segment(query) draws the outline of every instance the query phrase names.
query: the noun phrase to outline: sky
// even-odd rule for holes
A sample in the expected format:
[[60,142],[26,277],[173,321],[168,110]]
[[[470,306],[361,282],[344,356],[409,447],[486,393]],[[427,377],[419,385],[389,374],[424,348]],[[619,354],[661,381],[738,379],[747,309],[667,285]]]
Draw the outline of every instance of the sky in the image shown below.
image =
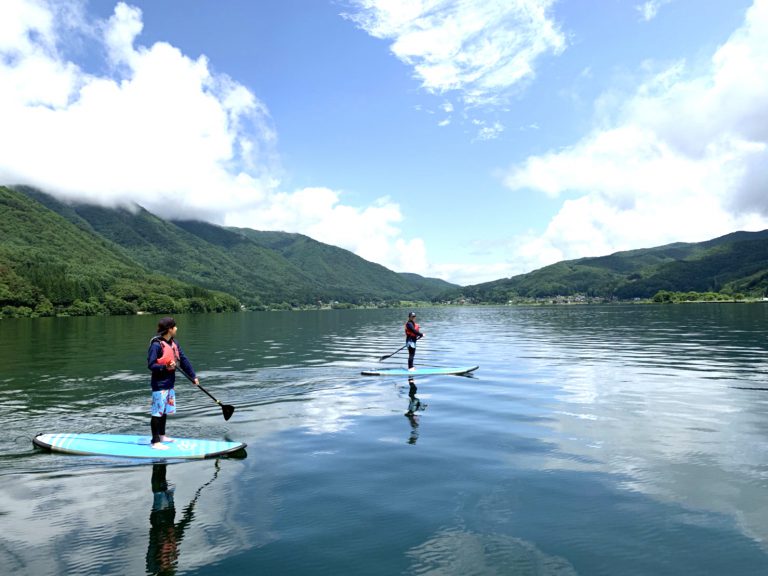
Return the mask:
[[221,225],[302,233],[393,269],[468,285],[522,274],[558,261],[680,242],[699,242],[739,230],[768,229],[768,0],[453,0],[91,0],[0,0],[0,185],[30,184],[65,200],[94,202],[107,206],[141,206],[167,219],[202,219]]

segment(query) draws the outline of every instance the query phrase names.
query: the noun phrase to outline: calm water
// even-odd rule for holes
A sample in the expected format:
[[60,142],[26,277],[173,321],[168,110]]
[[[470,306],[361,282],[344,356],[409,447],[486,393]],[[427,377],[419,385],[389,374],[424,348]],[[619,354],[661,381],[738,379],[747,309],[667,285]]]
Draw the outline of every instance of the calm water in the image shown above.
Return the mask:
[[[31,439],[38,432],[148,433],[149,391],[145,355],[156,317],[12,320],[0,322],[0,574],[339,574],[752,575],[768,573],[768,376],[766,366],[768,304],[710,305],[444,309],[419,310],[426,338],[421,341],[416,363],[432,365],[481,365],[475,377],[421,377],[412,393],[407,380],[359,376],[360,370],[381,365],[376,358],[400,348],[405,311],[340,311],[180,316],[178,338],[209,391],[238,410],[228,423],[212,400],[185,382],[177,383],[180,414],[168,420],[171,435],[243,440],[249,444],[247,458],[165,464],[48,454],[33,449]],[[406,417],[412,394],[427,408]],[[403,351],[383,364],[404,365]]]

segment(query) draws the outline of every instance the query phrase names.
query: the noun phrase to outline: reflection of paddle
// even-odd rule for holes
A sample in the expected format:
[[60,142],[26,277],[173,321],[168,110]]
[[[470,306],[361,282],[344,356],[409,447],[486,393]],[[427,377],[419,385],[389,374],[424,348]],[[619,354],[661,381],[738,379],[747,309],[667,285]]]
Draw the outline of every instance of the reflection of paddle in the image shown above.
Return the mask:
[[[221,407],[224,419],[228,421],[231,417],[235,411],[235,407],[231,405],[222,404],[222,402],[217,399],[198,383],[196,386],[212,399]],[[177,362],[177,367],[190,381],[194,383],[194,379],[185,371],[181,367],[179,362]]]
[[155,498],[150,516],[150,530],[148,547],[146,559],[147,572],[154,574],[175,574],[180,554],[180,546],[186,529],[194,519],[194,509],[197,501],[203,489],[215,481],[219,473],[219,459],[216,459],[214,476],[198,489],[189,504],[184,508],[181,521],[175,523],[175,504],[173,498],[173,489],[169,487],[166,477],[166,470],[167,464],[154,464],[152,475],[152,488]]
[[220,469],[219,459],[217,458],[214,464],[215,470],[213,477],[207,482],[201,486],[196,492],[194,496],[183,512],[183,521],[187,521],[188,524],[192,519],[194,506],[202,491],[206,487],[214,482],[218,476]]

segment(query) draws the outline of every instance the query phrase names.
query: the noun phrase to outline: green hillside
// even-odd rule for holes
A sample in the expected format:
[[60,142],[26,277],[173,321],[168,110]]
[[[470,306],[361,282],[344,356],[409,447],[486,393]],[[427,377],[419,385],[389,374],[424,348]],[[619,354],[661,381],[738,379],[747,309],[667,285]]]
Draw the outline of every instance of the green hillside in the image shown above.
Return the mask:
[[441,279],[424,277],[414,273],[400,273],[400,275],[409,281],[418,289],[429,296],[430,299],[435,300],[440,298],[446,291],[456,287],[457,286]]
[[761,297],[768,294],[768,231],[735,233],[701,243],[682,243],[560,262],[526,274],[462,288],[440,280],[394,272],[337,247],[324,244],[303,235],[223,227],[196,221],[166,221],[137,206],[115,209],[83,204],[68,204],[33,189],[0,187],[0,317],[63,314],[130,314],[141,310],[156,312],[239,310],[241,302],[251,309],[282,308],[333,302],[345,304],[390,303],[463,299],[491,303],[580,295],[586,297],[627,300],[650,298],[662,293],[723,293]]
[[500,303],[518,299],[531,299],[578,295],[614,299],[651,298],[660,291],[741,293],[760,298],[768,293],[768,230],[759,232],[737,232],[701,243],[678,243],[653,248],[620,252],[607,256],[564,261],[525,274],[450,291],[445,294],[445,298],[468,298],[475,301]]
[[[51,278],[79,276],[84,286],[107,286],[107,289],[81,288],[77,298],[101,303],[116,290],[118,279],[130,278],[135,293],[118,297],[132,305],[125,310],[145,309],[135,286],[174,280],[174,288],[151,292],[174,294],[175,299],[191,298],[187,293],[194,288],[196,297],[228,294],[227,306],[235,308],[238,300],[249,308],[288,307],[334,302],[357,304],[373,302],[428,301],[445,289],[457,287],[443,281],[396,273],[339,248],[320,243],[302,235],[228,228],[197,221],[166,221],[137,206],[126,208],[108,208],[87,204],[63,202],[32,188],[1,189],[8,203],[18,204],[36,217],[23,218],[17,215],[4,222],[8,232],[0,237],[4,282],[7,306],[27,306],[48,289],[42,285]],[[54,261],[59,268],[46,268],[20,277],[32,255],[44,262]],[[54,236],[62,242],[71,235],[77,238],[60,247],[47,241],[46,235]],[[69,304],[54,294],[58,311]],[[87,243],[99,244],[101,252],[88,248]],[[14,248],[23,238],[23,248]],[[210,303],[202,309],[214,309]],[[60,228],[67,232],[59,236]],[[141,294],[150,292],[148,287]]]
[[[286,300],[295,300],[306,288],[308,279],[278,254],[250,245],[251,250],[246,254],[237,249],[237,241],[212,243],[176,224],[162,219],[137,206],[132,210],[121,208],[114,209],[83,204],[67,205],[41,193],[26,189],[25,192],[74,223],[84,227],[120,246],[135,260],[148,269],[169,274],[181,280],[210,289],[226,291],[237,297],[247,306],[257,306],[264,302],[270,303]],[[231,236],[225,229],[208,225],[210,229],[214,229]]]
[[239,303],[232,296],[203,289],[148,270],[135,261],[122,249],[103,237],[89,230],[86,221],[74,223],[23,193],[0,186],[0,312],[3,316],[68,314],[73,315],[107,314],[130,314],[142,310],[153,312],[224,310],[239,310]]
[[438,279],[425,278],[416,274],[396,273],[380,265],[372,263],[344,249],[318,242],[302,234],[279,232],[267,232],[241,228],[229,228],[245,236],[261,246],[276,251],[297,267],[309,275],[322,285],[338,290],[350,290],[344,287],[355,287],[350,294],[360,298],[370,298],[373,294],[386,299],[402,299],[431,300],[446,290],[457,286]]

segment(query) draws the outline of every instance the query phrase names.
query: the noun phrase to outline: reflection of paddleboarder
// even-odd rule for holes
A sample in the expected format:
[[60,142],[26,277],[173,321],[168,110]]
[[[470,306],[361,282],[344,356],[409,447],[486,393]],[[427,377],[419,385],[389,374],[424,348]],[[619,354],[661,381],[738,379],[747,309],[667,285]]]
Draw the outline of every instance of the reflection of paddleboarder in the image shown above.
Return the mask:
[[426,404],[423,404],[418,397],[416,397],[417,388],[413,377],[408,377],[409,389],[409,398],[408,411],[404,414],[408,418],[411,425],[411,433],[408,442],[410,444],[415,444],[419,434],[418,429],[419,423],[418,418],[415,413],[426,409]]
[[172,575],[176,573],[179,555],[179,548],[184,532],[194,517],[194,507],[203,488],[215,480],[218,474],[219,464],[217,459],[216,464],[216,471],[213,478],[198,489],[193,498],[183,511],[181,520],[176,524],[175,519],[174,486],[167,482],[166,475],[167,464],[154,464],[151,479],[153,497],[153,503],[150,515],[150,527],[148,548],[146,558],[147,573],[159,575]]

